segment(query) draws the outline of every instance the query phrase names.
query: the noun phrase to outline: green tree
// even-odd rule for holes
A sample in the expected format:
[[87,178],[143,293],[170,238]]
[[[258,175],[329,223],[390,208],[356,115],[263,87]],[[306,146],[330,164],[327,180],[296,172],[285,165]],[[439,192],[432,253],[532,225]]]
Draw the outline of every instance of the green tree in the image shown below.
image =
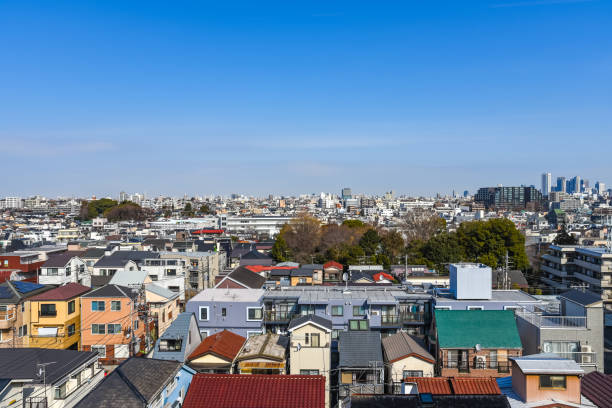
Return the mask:
[[204,204],[200,206],[199,212],[202,214],[210,214],[210,207],[206,204]]
[[284,262],[290,260],[290,250],[285,240],[280,233],[276,238],[273,246],[271,252],[272,257],[274,258],[276,262]]
[[372,229],[368,229],[370,230],[366,231],[359,241],[359,246],[361,246],[366,256],[369,256],[377,254],[381,240],[379,235],[376,230]]
[[395,262],[398,257],[404,249],[405,242],[400,233],[394,230],[382,232],[381,239],[382,251],[388,258],[391,262]]
[[192,204],[189,202],[185,204],[185,205],[182,212],[184,216],[188,216],[190,217],[194,215],[194,210],[193,212]]
[[561,227],[561,229],[556,237],[553,242],[556,245],[573,245],[577,244],[577,239],[572,235],[568,233],[564,224]]
[[358,220],[354,220],[350,219],[352,220],[344,220],[341,224],[349,228],[363,228],[365,225],[362,221]]

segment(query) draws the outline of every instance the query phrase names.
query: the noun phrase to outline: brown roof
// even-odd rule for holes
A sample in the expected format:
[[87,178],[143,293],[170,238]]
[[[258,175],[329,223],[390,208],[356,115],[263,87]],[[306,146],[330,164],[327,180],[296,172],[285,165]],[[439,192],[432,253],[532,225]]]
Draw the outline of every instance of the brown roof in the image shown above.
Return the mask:
[[434,395],[452,395],[450,384],[447,378],[416,377],[406,377],[404,382],[416,383],[418,388],[419,393],[430,393]]
[[451,378],[450,380],[455,395],[500,395],[501,393],[497,381],[493,378]]
[[405,332],[402,331],[395,334],[383,338],[382,341],[383,352],[388,362],[394,362],[410,356],[420,358],[433,364],[435,363],[435,358],[412,337]]
[[92,288],[76,283],[68,283],[68,284],[55,288],[35,296],[28,299],[34,301],[61,300],[65,300],[73,298],[89,292]]
[[231,361],[239,352],[246,339],[243,337],[227,330],[225,330],[205,338],[188,357],[188,362],[209,353],[213,354]]
[[585,375],[581,381],[581,393],[591,401],[600,407],[612,407],[612,375],[605,375],[596,371]]

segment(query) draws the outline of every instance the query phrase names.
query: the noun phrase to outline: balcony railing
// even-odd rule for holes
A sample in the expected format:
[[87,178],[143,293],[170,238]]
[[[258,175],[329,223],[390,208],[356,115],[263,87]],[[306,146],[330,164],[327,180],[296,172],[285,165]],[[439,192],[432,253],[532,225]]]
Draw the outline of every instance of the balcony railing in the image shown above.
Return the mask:
[[492,361],[487,358],[486,360],[463,361],[453,360],[446,360],[441,363],[441,368],[452,368],[457,369],[461,373],[467,373],[471,372],[475,370],[497,370],[498,373],[509,373],[511,365],[507,362]]
[[539,313],[528,311],[522,311],[516,310],[516,316],[540,328],[572,328],[577,329],[586,328],[587,318],[582,316],[547,316]]
[[46,408],[48,407],[47,398],[45,397],[29,397],[24,400],[24,408]]
[[57,311],[41,311],[39,314],[40,317],[53,317],[57,316]]
[[406,323],[420,322],[424,322],[425,316],[425,312],[405,312],[399,314],[401,322]]
[[264,311],[264,321],[269,322],[287,322],[291,320],[296,314],[296,313],[288,311]]
[[395,326],[400,324],[400,316],[398,315],[383,315],[385,314],[381,315],[381,325],[386,326]]
[[581,365],[596,365],[597,361],[597,357],[596,353],[592,352],[553,352],[557,355],[562,358],[572,360]]

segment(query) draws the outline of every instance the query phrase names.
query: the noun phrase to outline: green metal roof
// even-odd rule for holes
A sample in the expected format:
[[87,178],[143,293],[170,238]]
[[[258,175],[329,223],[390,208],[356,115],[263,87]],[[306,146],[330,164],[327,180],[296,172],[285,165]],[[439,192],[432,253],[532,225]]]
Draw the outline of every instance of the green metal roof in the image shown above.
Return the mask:
[[435,315],[439,348],[474,348],[478,343],[483,349],[494,348],[522,348],[513,310],[463,310],[459,311],[449,310],[436,310]]

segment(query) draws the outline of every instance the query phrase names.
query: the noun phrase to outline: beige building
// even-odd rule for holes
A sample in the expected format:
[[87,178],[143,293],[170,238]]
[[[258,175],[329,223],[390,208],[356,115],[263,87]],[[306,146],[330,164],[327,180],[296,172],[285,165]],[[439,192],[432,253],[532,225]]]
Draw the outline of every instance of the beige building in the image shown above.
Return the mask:
[[152,283],[145,285],[145,295],[147,304],[149,305],[150,315],[157,318],[157,323],[158,331],[157,336],[161,336],[176,318],[180,312],[179,299],[179,294]]
[[418,341],[403,331],[397,333],[382,339],[382,344],[384,359],[386,367],[387,389],[387,393],[401,394],[401,385],[407,377],[434,377],[435,359]]
[[329,392],[330,388],[331,341],[332,321],[315,315],[307,315],[294,318],[289,324],[288,329],[290,336],[290,374],[295,375],[321,375],[325,377],[325,406],[329,408],[330,404]]

